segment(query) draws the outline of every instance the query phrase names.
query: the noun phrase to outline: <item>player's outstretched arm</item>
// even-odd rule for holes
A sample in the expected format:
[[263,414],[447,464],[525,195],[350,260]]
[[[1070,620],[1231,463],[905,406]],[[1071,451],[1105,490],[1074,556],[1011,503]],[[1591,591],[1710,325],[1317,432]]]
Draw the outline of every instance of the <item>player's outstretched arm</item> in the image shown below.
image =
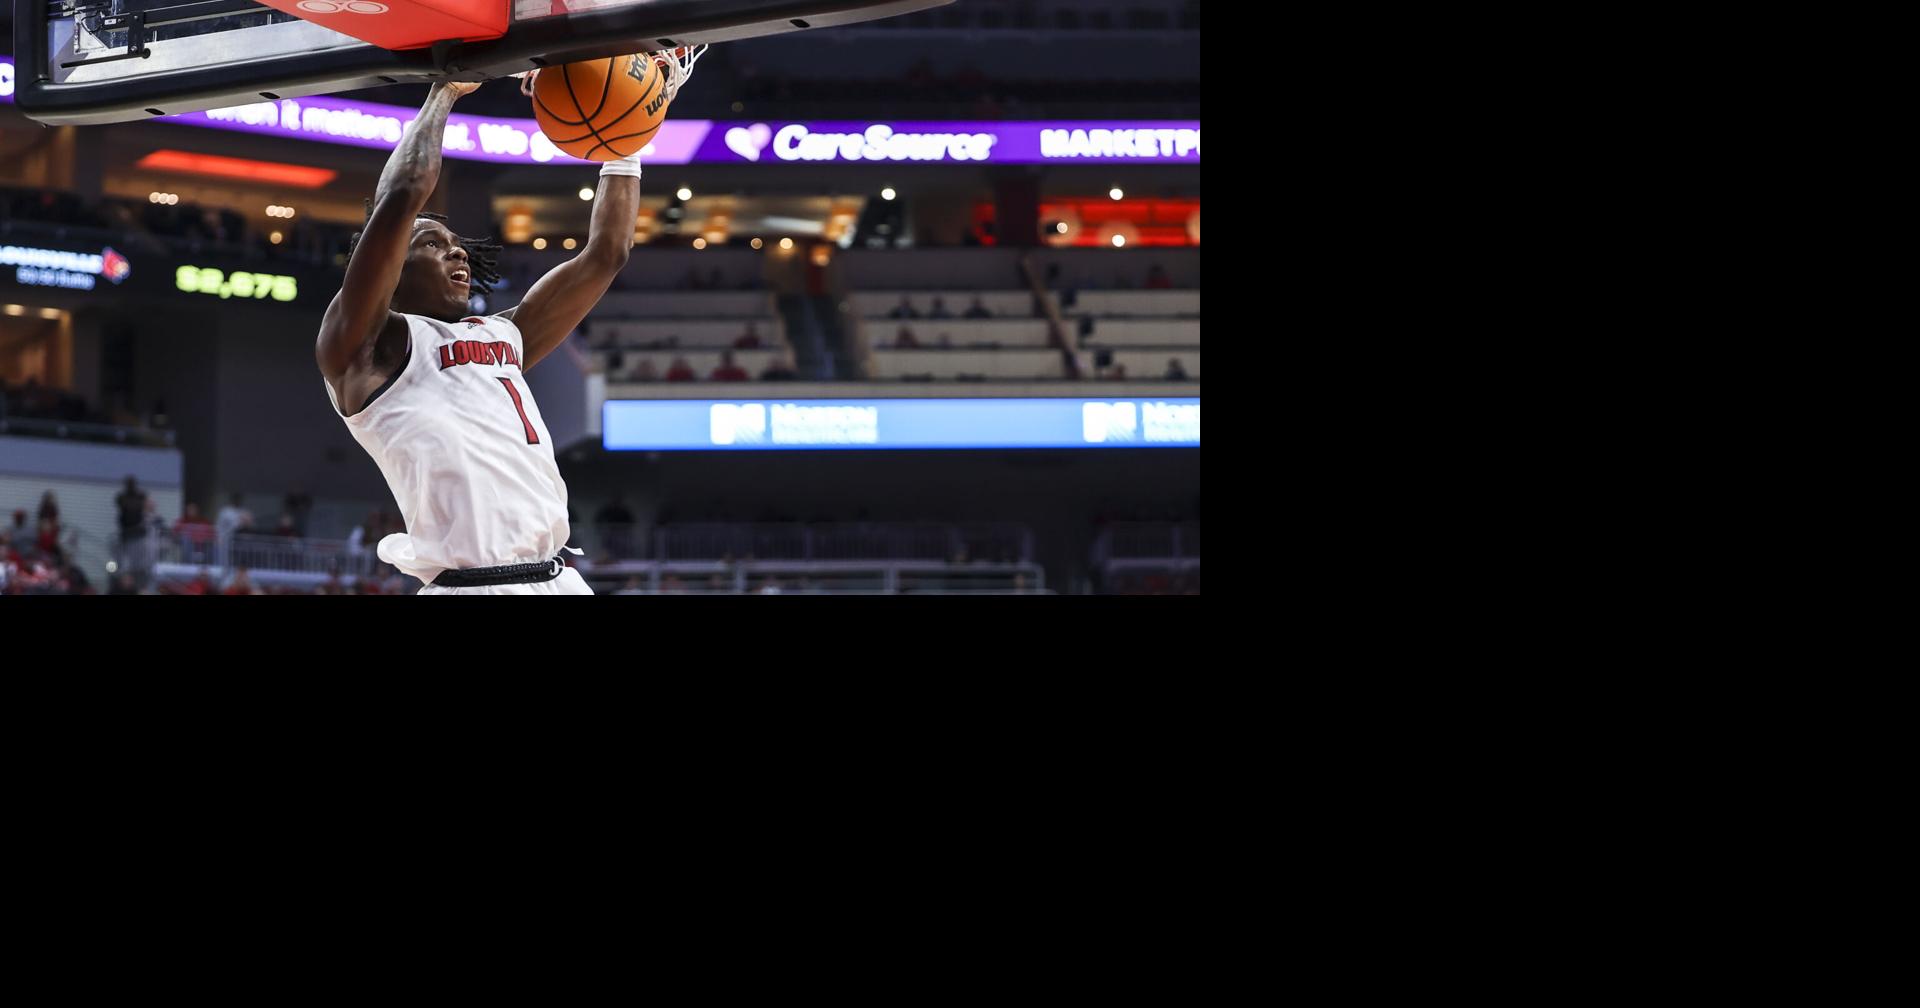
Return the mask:
[[608,163],[603,167],[594,203],[587,244],[577,257],[555,268],[533,284],[519,305],[500,313],[518,325],[523,337],[524,368],[530,368],[563,343],[602,297],[628,260],[638,207],[640,166],[638,154]]
[[424,208],[438,182],[445,123],[455,99],[479,87],[478,83],[444,83],[434,85],[418,117],[410,124],[383,171],[376,192],[371,215],[347,266],[341,289],[325,311],[316,348],[316,359],[324,376],[338,382],[355,364],[368,358],[376,336],[389,317],[391,300],[405,261],[416,215]]

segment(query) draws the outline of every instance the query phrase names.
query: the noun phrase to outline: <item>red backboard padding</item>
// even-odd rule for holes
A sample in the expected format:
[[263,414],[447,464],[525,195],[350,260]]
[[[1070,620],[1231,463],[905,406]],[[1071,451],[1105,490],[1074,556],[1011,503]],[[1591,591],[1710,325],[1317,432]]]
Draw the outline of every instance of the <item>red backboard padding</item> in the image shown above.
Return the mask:
[[484,41],[503,36],[509,22],[509,0],[257,0],[264,5],[391,51],[422,48],[440,40]]

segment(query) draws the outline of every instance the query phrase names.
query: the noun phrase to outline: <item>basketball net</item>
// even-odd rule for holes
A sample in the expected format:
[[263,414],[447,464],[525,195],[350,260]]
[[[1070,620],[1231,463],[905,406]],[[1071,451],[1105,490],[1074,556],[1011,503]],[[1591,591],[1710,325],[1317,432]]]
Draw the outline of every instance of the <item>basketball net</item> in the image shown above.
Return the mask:
[[[668,106],[676,98],[678,91],[690,78],[697,60],[709,47],[705,43],[692,47],[680,47],[670,50],[655,51],[650,53],[665,76],[664,87]],[[536,69],[512,75],[521,79],[520,91],[531,98],[534,94],[534,83],[540,70]]]

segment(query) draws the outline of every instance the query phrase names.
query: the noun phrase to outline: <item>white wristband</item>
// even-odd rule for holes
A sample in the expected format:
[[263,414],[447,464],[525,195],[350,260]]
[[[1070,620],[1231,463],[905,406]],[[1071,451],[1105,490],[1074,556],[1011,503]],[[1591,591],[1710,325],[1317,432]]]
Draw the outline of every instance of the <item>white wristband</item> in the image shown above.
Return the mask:
[[613,160],[604,163],[599,173],[600,177],[615,176],[632,177],[638,179],[642,174],[640,156],[637,152],[626,157]]

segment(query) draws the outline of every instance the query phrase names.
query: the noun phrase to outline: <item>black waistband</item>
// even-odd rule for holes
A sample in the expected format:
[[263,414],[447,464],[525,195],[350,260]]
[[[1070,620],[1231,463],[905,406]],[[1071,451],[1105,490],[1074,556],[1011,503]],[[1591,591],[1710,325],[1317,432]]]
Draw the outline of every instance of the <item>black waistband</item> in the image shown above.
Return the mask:
[[455,588],[546,582],[557,578],[566,565],[558,555],[547,561],[471,569],[442,571],[432,582],[435,586]]

